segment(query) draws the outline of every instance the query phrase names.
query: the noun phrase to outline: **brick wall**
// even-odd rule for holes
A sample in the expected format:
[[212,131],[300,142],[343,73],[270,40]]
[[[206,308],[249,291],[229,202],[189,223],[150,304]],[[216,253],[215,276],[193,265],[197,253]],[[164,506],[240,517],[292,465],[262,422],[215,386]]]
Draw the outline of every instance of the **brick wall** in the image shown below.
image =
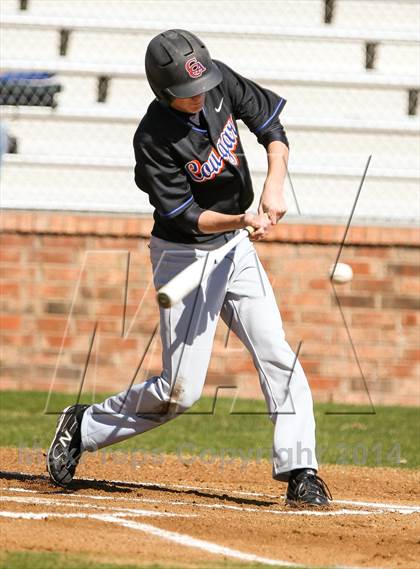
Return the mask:
[[[159,340],[156,331],[158,312],[154,297],[147,246],[152,220],[125,216],[16,212],[7,211],[2,214],[1,251],[1,356],[3,389],[46,389],[76,391],[83,376],[85,391],[112,391],[123,390],[129,383],[159,372],[160,366]],[[358,356],[364,379],[360,373],[332,287],[327,277],[328,268],[335,260],[345,227],[334,225],[302,225],[283,223],[274,228],[271,241],[257,244],[259,255],[272,281],[281,311],[288,340],[295,351],[301,342],[300,357],[317,400],[366,403],[412,405],[419,404],[419,279],[419,233],[411,228],[351,227],[340,261],[351,264],[355,274],[353,282],[335,288]],[[242,396],[261,397],[256,374],[249,356],[232,334],[227,341],[227,328],[220,322],[206,384],[207,394],[224,385],[230,394],[235,387]],[[150,346],[136,375],[139,364],[149,342]]]

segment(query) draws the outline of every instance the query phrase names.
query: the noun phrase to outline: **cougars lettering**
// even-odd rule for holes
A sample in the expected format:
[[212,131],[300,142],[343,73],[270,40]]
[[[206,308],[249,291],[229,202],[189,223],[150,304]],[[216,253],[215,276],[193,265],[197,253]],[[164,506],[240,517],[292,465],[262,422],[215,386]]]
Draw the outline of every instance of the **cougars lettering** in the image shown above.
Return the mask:
[[192,179],[196,182],[202,183],[213,179],[216,175],[220,173],[224,167],[225,160],[236,166],[240,163],[234,152],[238,143],[238,133],[231,115],[230,115],[216,144],[216,149],[212,149],[206,161],[203,164],[196,160],[189,161],[185,166],[186,170]]

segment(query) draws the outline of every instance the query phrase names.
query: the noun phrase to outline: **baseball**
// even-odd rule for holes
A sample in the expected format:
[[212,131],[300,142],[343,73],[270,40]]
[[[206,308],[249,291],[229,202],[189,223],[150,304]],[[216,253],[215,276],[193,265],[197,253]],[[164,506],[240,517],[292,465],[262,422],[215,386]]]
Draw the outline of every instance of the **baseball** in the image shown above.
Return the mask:
[[329,275],[333,282],[337,284],[343,284],[348,282],[352,280],[353,276],[353,271],[350,265],[343,263],[339,263],[331,265],[329,271]]

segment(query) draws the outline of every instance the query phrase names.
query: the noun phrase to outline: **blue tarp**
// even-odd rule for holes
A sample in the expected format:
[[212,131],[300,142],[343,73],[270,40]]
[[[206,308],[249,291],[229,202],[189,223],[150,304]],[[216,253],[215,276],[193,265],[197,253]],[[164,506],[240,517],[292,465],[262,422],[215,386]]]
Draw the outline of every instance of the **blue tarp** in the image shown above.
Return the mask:
[[47,72],[5,72],[0,74],[0,81],[11,82],[15,82],[37,80],[45,80],[53,78],[55,74]]

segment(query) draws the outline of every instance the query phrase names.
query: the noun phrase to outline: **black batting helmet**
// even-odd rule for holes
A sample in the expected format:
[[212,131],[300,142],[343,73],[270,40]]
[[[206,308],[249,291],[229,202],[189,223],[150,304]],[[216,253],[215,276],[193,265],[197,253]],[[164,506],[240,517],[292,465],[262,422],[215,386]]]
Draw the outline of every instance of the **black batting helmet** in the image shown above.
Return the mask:
[[201,94],[213,88],[222,81],[222,74],[212,59],[204,43],[196,36],[190,32],[178,29],[164,31],[153,38],[147,48],[145,59],[145,66],[148,82],[158,99],[169,101],[175,98],[186,98]]

